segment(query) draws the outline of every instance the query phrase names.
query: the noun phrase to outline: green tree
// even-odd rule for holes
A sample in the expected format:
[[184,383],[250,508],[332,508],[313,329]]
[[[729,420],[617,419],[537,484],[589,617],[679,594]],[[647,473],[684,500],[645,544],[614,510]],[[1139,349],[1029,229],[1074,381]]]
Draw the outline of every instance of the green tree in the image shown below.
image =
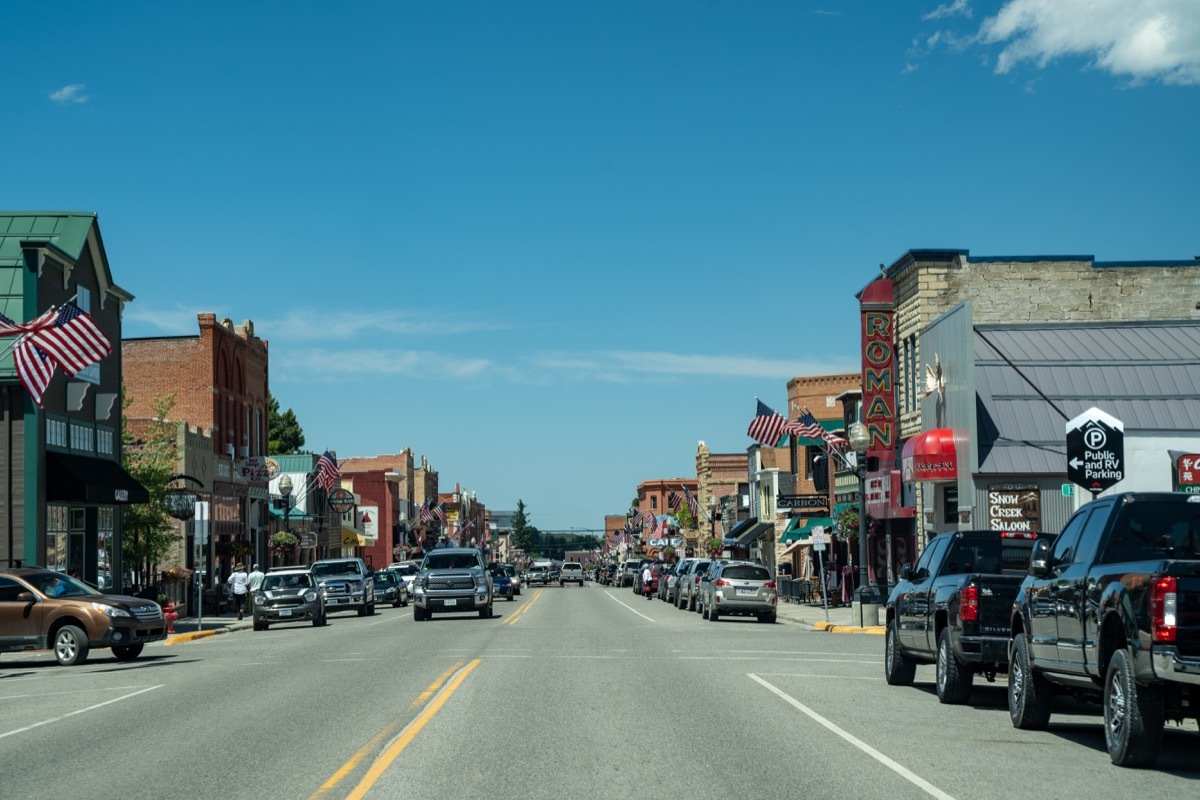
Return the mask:
[[276,398],[269,394],[268,413],[268,447],[271,455],[284,455],[298,453],[305,443],[304,434],[294,412],[291,408],[281,413],[279,404]]
[[[165,498],[169,479],[178,472],[177,424],[168,419],[175,402],[174,394],[152,400],[154,418],[136,435],[130,430],[128,416],[123,419],[123,466],[149,493],[149,503],[129,505],[123,514],[122,551],[125,564],[139,575],[138,583],[147,584],[161,562],[179,540],[165,507]],[[127,409],[131,402],[126,396],[123,405]]]
[[528,553],[531,549],[532,544],[526,511],[526,507],[522,499],[518,499],[517,509],[512,518],[512,531],[510,535],[511,546],[515,549],[520,549]]

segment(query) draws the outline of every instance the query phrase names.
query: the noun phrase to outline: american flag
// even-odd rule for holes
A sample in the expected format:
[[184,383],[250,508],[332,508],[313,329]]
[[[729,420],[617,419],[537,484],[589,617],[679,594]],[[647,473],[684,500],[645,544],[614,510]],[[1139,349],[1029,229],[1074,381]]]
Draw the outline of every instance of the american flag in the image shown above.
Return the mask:
[[847,444],[846,440],[825,430],[809,410],[805,409],[801,415],[795,420],[787,423],[786,431],[806,438],[823,440],[833,447],[841,447]]
[[432,514],[439,522],[443,527],[446,523],[446,517],[444,504],[439,504],[432,507]]
[[691,513],[694,518],[698,518],[698,502],[695,496],[690,491],[686,485],[682,487],[684,494],[685,500]]
[[82,311],[74,301],[68,301],[60,309],[52,325],[38,329],[30,334],[29,338],[69,373],[74,375],[109,354],[113,345],[87,314]]
[[57,309],[51,308],[29,323],[17,323],[3,314],[0,314],[0,336],[4,336],[27,333],[46,328],[52,326],[57,315]]
[[315,480],[328,493],[340,476],[340,469],[337,464],[336,456],[333,452],[326,450],[317,462]]
[[19,377],[28,394],[38,407],[42,407],[42,397],[54,375],[55,363],[45,352],[30,342],[27,337],[19,341],[13,349],[15,366]]
[[670,490],[668,497],[668,508],[671,510],[676,510],[680,507],[681,499],[677,492]]
[[630,527],[637,527],[642,525],[643,519],[643,515],[641,511],[638,511],[632,518],[629,524]]
[[788,421],[760,401],[757,401],[757,415],[750,424],[747,433],[750,437],[764,445],[771,447],[776,447]]
[[431,509],[431,501],[428,501],[421,505],[419,514],[420,520],[423,523],[430,522],[433,517]]

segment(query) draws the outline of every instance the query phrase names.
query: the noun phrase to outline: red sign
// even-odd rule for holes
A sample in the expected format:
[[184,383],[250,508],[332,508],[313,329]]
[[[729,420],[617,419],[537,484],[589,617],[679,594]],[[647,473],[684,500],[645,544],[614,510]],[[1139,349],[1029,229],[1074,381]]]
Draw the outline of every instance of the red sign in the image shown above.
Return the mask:
[[893,467],[896,438],[894,310],[891,279],[880,278],[868,286],[859,297],[862,323],[862,421],[866,425],[869,437],[868,455],[880,458],[880,466]]
[[1200,455],[1196,454],[1184,454],[1179,457],[1176,462],[1176,467],[1177,485],[1181,487],[1186,486],[1200,486]]

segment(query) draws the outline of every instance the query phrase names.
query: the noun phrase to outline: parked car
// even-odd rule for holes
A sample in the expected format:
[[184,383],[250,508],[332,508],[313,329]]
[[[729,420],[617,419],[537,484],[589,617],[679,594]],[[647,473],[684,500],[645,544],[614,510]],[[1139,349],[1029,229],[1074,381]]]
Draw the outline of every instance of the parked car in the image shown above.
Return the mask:
[[281,569],[272,569],[266,574],[253,599],[252,618],[254,631],[265,631],[274,623],[310,621],[314,627],[327,625],[325,598],[309,568],[294,567]]
[[678,599],[676,604],[679,609],[695,610],[696,593],[701,575],[708,567],[712,563],[712,559],[698,558],[691,561],[686,572],[681,575],[677,583],[678,593]]
[[492,577],[493,595],[497,597],[501,596],[505,597],[509,602],[514,600],[515,591],[512,578],[507,567],[497,565],[489,571]]
[[503,566],[512,581],[514,595],[521,595],[522,579],[519,572],[513,564],[504,564],[500,566]]
[[167,639],[167,626],[161,607],[153,601],[131,596],[103,593],[82,582],[61,573],[41,568],[0,568],[0,652],[51,649],[59,665],[70,666],[84,663],[93,649],[110,648],[118,661],[131,661],[140,655],[146,643]]
[[1200,696],[1200,494],[1133,492],[1103,497],[1084,505],[1069,519],[1053,546],[1038,541],[1013,609],[1008,688],[1009,713],[1014,727],[1040,730],[1048,727],[1054,693],[1068,693],[1102,703],[1106,749],[1114,765],[1140,767],[1153,766],[1161,748],[1165,720],[1196,719]]
[[778,595],[775,581],[768,569],[763,565],[742,561],[716,562],[710,569],[701,585],[701,594],[699,600],[703,617],[714,622],[727,615],[756,616],[759,622],[776,623]]
[[558,583],[560,587],[569,582],[577,583],[581,588],[584,584],[584,578],[582,566],[576,562],[564,562],[559,570]]
[[674,564],[666,582],[665,599],[668,603],[677,604],[678,600],[678,591],[679,581],[684,573],[688,570],[693,559],[689,558],[684,558]]
[[419,562],[411,561],[404,561],[390,564],[386,569],[396,572],[403,579],[406,584],[409,598],[412,598],[413,583],[420,568]]
[[886,605],[885,678],[890,685],[911,685],[917,663],[936,664],[936,693],[941,703],[965,703],[969,699],[974,674],[979,672],[993,682],[996,675],[1007,671],[1013,602],[1029,566],[1030,554],[1040,534],[980,529],[939,534],[929,543],[915,567],[906,563],[900,569],[900,580],[890,594]]
[[310,567],[319,587],[324,591],[327,610],[353,609],[361,616],[372,616],[375,611],[375,596],[372,572],[361,558],[335,558],[315,561]]
[[420,621],[431,619],[434,612],[477,612],[482,619],[490,618],[493,614],[493,580],[485,568],[482,552],[476,548],[442,548],[431,551],[423,560],[420,572],[415,582],[414,619]]
[[673,564],[664,562],[653,565],[652,569],[655,573],[656,578],[655,597],[661,600],[665,600],[666,588],[669,577],[673,570]]
[[376,572],[372,575],[375,586],[376,601],[383,603],[389,603],[394,607],[406,607],[409,603],[410,596],[407,584],[402,575],[392,569],[385,569]]

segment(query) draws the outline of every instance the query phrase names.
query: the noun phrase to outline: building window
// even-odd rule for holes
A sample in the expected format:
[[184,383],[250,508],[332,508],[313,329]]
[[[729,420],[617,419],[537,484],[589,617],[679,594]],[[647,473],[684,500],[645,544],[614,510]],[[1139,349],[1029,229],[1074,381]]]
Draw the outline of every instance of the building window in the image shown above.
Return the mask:
[[105,427],[98,426],[96,430],[96,453],[103,455],[114,455],[115,434],[113,430]]
[[70,423],[70,450],[90,453],[94,452],[94,432],[92,427],[88,425],[75,422]]
[[657,511],[658,505],[657,500],[659,499],[655,496],[651,496],[650,501],[651,511]]
[[47,504],[46,536],[46,551],[45,564],[47,568],[61,571],[66,569],[67,545],[69,530],[69,510],[68,506]]
[[75,302],[83,312],[91,315],[92,311],[91,306],[91,293],[88,288],[81,286],[77,286]]
[[66,420],[46,416],[46,439],[47,447],[67,449],[68,445],[67,436],[68,425]]
[[115,514],[113,507],[99,507],[97,518],[98,527],[97,570],[97,585],[102,589],[111,589],[115,587],[112,570],[113,543]]

